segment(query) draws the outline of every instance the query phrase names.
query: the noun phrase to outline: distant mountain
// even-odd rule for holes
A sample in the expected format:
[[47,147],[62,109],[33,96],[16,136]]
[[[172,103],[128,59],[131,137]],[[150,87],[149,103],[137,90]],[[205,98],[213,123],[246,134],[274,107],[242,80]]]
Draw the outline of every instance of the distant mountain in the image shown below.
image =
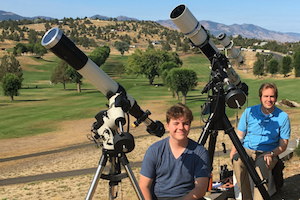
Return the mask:
[[[217,36],[221,33],[225,33],[229,36],[230,35],[236,36],[240,35],[244,38],[253,38],[265,40],[276,40],[280,42],[295,42],[300,41],[300,33],[291,33],[293,32],[286,33],[271,31],[255,25],[251,24],[244,24],[240,25],[236,24],[231,25],[227,25],[210,21],[201,20],[200,22],[205,29],[215,36]],[[21,20],[25,19],[32,20],[38,18],[49,20],[54,18],[42,16],[30,17],[24,17],[13,13],[0,10],[0,21],[12,19],[10,20]],[[155,21],[164,26],[169,27],[173,29],[178,30],[177,26],[170,20],[161,20]],[[100,15],[94,15],[89,18],[94,19],[109,20],[111,17],[104,16]],[[121,21],[129,20],[141,21],[137,19],[124,16],[119,16],[115,18]]]
[[54,19],[54,18],[42,16],[29,17],[25,17],[15,14],[11,12],[8,12],[0,10],[0,21],[4,21],[4,20],[8,21],[9,19],[14,20],[21,20],[25,19],[29,20],[33,20],[38,18],[42,19],[51,20],[49,19]]
[[[265,40],[276,40],[280,42],[295,42],[300,41],[300,34],[298,33],[285,33],[273,31],[268,30],[252,24],[247,24],[237,25],[239,24],[227,25],[210,21],[203,20],[199,22],[205,29],[215,36],[217,36],[221,33],[226,33],[228,36],[231,35],[234,37],[240,35],[244,38],[253,38]],[[178,27],[174,24],[172,20],[159,20],[157,22],[164,26],[166,26],[174,29],[179,30]]]
[[137,21],[141,21],[135,18],[132,18],[124,16],[119,16],[115,18],[118,19],[120,21],[127,21],[125,20],[132,21],[130,20]]
[[19,15],[15,14],[11,12],[8,12],[0,10],[0,21],[6,20],[8,21],[9,19],[13,20],[17,20],[30,19],[27,17],[23,17]]
[[[129,21],[133,20],[135,21],[139,21],[139,20],[135,18],[131,18],[126,16],[117,16],[119,17],[114,17],[119,21],[124,21],[128,20]],[[108,20],[112,17],[109,17],[101,15],[94,15],[89,18],[91,19],[97,19],[97,18],[101,20]]]
[[90,19],[94,19],[105,20],[109,20],[110,18],[105,16],[99,15],[94,15],[90,17]]

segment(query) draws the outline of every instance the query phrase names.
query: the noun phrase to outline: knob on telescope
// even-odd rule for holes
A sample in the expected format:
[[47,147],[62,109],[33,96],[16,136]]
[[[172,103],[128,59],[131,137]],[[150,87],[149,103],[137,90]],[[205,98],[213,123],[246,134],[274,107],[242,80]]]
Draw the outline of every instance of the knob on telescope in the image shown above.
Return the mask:
[[241,108],[242,104],[243,106],[246,100],[246,96],[243,91],[239,89],[233,84],[228,84],[225,89],[227,93],[225,97],[225,100],[227,104],[230,108]]
[[115,135],[113,140],[114,144],[114,148],[116,152],[128,153],[132,151],[134,149],[135,145],[133,136],[129,133],[127,132],[123,132],[119,134],[117,134]]

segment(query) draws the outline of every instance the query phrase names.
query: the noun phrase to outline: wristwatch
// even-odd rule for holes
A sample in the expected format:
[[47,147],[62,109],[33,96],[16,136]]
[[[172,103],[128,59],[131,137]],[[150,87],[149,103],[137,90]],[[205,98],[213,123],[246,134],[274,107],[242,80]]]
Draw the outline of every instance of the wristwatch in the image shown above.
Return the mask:
[[274,152],[273,149],[270,153],[272,156],[273,157],[274,156]]

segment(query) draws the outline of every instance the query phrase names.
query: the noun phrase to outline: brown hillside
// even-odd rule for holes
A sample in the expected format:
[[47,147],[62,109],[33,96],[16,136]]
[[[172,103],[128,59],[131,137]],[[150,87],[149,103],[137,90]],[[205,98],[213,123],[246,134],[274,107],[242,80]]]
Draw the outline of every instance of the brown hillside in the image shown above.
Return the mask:
[[[121,41],[121,37],[129,37],[132,46],[129,51],[130,52],[125,52],[125,55],[131,54],[137,48],[144,50],[148,47],[149,41],[163,40],[166,41],[166,36],[161,36],[161,33],[166,30],[170,30],[170,28],[162,26],[154,22],[149,21],[145,22],[141,22],[115,21],[93,20],[74,20],[74,24],[77,24],[77,30],[80,37],[86,36],[87,38],[92,39],[100,46],[105,45],[109,45],[111,49],[111,54],[121,54],[114,47],[116,41]],[[27,32],[24,32],[25,40],[18,41],[21,43],[28,43],[28,33],[30,29],[37,31],[40,39],[44,34],[46,29],[45,27],[45,23],[40,23],[38,24],[20,25],[19,27],[22,29],[27,28]],[[0,41],[0,59],[5,53],[1,49],[11,49],[19,42],[11,40],[6,40]],[[71,29],[68,21],[66,25],[58,24],[50,25],[52,29],[52,27],[59,27],[69,38]],[[97,30],[99,26],[102,30],[101,35],[107,39],[109,36],[109,40],[105,39],[97,39],[96,34],[89,32],[88,30],[92,28],[93,27]],[[81,49],[87,52],[91,51],[95,48],[89,46],[89,49]],[[7,34],[11,34],[9,29],[5,30]],[[87,31],[86,32],[85,34],[82,28],[84,26]],[[161,45],[155,45],[155,48],[161,48]],[[148,33],[155,30],[156,30],[156,33]],[[4,30],[0,28],[0,34]],[[132,28],[135,27],[135,30]],[[114,29],[114,27],[118,27]]]

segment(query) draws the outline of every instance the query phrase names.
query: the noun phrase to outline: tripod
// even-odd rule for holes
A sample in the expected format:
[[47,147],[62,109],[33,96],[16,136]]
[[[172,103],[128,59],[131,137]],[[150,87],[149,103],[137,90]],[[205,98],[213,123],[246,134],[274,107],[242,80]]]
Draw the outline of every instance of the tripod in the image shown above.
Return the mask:
[[[100,139],[103,141],[102,145],[103,147],[102,154],[99,161],[98,167],[95,174],[86,198],[86,200],[91,200],[93,197],[100,178],[110,180],[109,185],[109,199],[115,199],[117,196],[117,192],[115,196],[115,188],[122,179],[129,177],[135,191],[139,199],[143,200],[144,198],[136,180],[129,164],[126,154],[132,151],[135,147],[134,140],[133,136],[128,132],[123,132],[123,126],[126,122],[125,117],[124,110],[128,104],[128,103],[122,94],[116,94],[110,98],[110,105],[109,109],[99,112],[95,117],[97,121],[92,125],[91,133],[94,133],[93,139],[97,144],[97,140]],[[102,174],[108,160],[111,164],[111,166],[109,174]],[[121,174],[121,163],[127,172],[122,174]],[[148,112],[144,115],[148,116]],[[120,130],[118,133],[118,129]]]
[[[124,152],[119,153],[113,150],[114,151],[103,149],[102,154],[99,161],[98,167],[95,174],[86,198],[86,200],[89,200],[93,198],[97,185],[100,179],[101,178],[106,180],[110,180],[109,185],[109,199],[113,199],[117,197],[118,196],[113,196],[115,193],[115,188],[121,180],[127,177],[129,177],[130,180],[139,199],[144,199],[144,198],[136,180],[129,164],[127,157]],[[103,171],[109,158],[109,160],[111,164],[111,166],[109,174],[102,174]],[[120,164],[122,164],[126,171],[126,173],[121,173]]]
[[224,130],[226,135],[228,134],[233,144],[237,150],[243,163],[244,163],[255,185],[259,190],[261,194],[265,200],[271,200],[271,199],[263,184],[267,184],[267,180],[261,180],[255,169],[252,159],[248,155],[243,147],[232,126],[225,112],[225,104],[227,99],[227,105],[232,106],[236,103],[236,107],[240,107],[239,99],[241,98],[239,90],[236,87],[230,86],[226,89],[226,93],[223,87],[223,74],[220,78],[220,72],[222,75],[222,60],[219,56],[214,56],[212,63],[212,68],[216,70],[215,76],[213,78],[206,86],[202,93],[206,92],[210,89],[212,89],[212,94],[210,97],[209,102],[210,114],[208,119],[198,140],[198,143],[204,145],[210,135],[208,151],[210,159],[211,168],[212,168],[215,148],[218,132],[218,130]]

